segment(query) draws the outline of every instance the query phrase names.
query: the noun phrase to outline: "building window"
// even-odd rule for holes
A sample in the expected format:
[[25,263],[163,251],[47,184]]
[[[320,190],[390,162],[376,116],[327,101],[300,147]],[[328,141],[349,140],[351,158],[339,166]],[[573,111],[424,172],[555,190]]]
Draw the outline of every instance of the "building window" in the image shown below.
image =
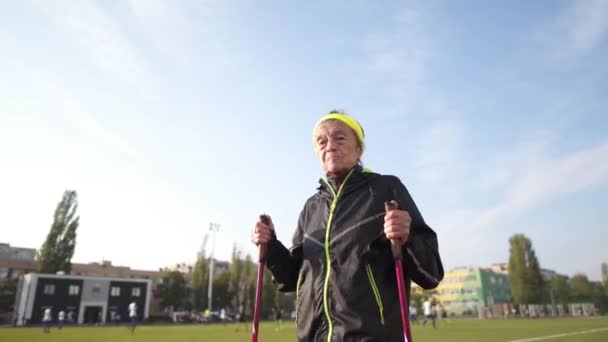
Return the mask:
[[54,295],[55,291],[55,285],[53,284],[46,284],[44,287],[44,294],[47,295]]
[[79,295],[79,288],[81,288],[77,285],[70,285],[69,288],[69,295],[75,295],[73,296]]
[[140,297],[141,295],[141,289],[138,287],[133,287],[132,290],[132,296],[135,297]]
[[111,296],[116,297],[116,296],[120,296],[120,287],[112,287],[111,290]]
[[101,289],[99,284],[95,284],[95,285],[92,289],[92,293],[95,294],[97,294],[101,292]]

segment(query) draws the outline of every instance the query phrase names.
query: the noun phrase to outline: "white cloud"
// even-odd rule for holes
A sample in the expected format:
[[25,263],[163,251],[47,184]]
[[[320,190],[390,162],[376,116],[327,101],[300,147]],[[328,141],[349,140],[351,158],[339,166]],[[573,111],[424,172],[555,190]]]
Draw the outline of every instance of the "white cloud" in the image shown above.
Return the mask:
[[537,33],[536,38],[540,40],[541,46],[547,49],[550,59],[557,61],[565,61],[579,57],[583,57],[591,52],[604,41],[608,32],[608,2],[603,0],[580,0],[569,2],[570,6],[557,18],[552,22],[547,24]]
[[92,62],[104,72],[108,73],[117,80],[127,83],[128,85],[141,87],[149,82],[143,60],[120,24],[107,10],[92,1],[77,1],[68,3],[69,5],[61,6],[55,3],[39,2],[40,8],[59,24],[65,27],[68,31],[67,37],[71,37],[81,46]]
[[129,6],[142,30],[147,34],[153,44],[158,50],[172,58],[176,59],[183,62],[188,56],[192,56],[192,42],[196,41],[192,21],[180,7],[179,3],[156,0],[145,1],[139,0],[129,0]]
[[[64,118],[74,126],[82,135],[91,146],[95,146],[104,150],[111,150],[114,155],[124,155],[129,158],[137,158],[141,157],[141,152],[127,139],[105,125],[99,120],[97,115],[87,109],[59,83],[43,80],[37,80],[41,85],[43,96],[54,104],[54,108],[48,112],[48,115],[56,115]],[[82,150],[83,146],[76,146]],[[83,155],[87,154],[83,150]]]
[[403,99],[404,94],[408,94],[409,102],[414,102],[417,94],[421,93],[424,89],[425,74],[428,62],[429,53],[428,40],[422,24],[423,16],[421,12],[415,9],[407,7],[400,10],[393,19],[393,23],[388,30],[369,34],[363,38],[363,50],[365,54],[367,69],[376,74],[388,85],[392,95]]
[[[197,63],[196,59],[204,55],[207,62],[211,55],[221,53],[221,58],[230,58],[229,54],[224,51],[221,34],[227,28],[223,26],[221,31],[217,29],[217,23],[222,23],[221,16],[223,2],[209,1],[198,3],[191,3],[189,8],[182,2],[155,0],[129,0],[128,4],[142,32],[147,36],[154,47],[163,55],[179,63]],[[196,10],[196,17],[189,15],[193,8]]]
[[[502,194],[494,204],[486,207],[477,207],[466,201],[467,206],[454,207],[451,211],[440,214],[433,223],[442,228],[442,232],[456,232],[468,234],[474,233],[478,234],[490,230],[505,220],[513,220],[531,210],[541,206],[564,195],[584,190],[592,186],[608,182],[608,143],[599,145],[558,157],[548,157],[548,151],[539,148],[535,143],[530,143],[530,153],[519,154],[520,148],[513,149],[511,156],[506,159],[509,163],[497,163],[503,167],[496,176],[501,180],[495,184]],[[479,196],[475,191],[484,189],[475,186],[479,179],[473,176],[468,180],[458,180],[464,182],[464,189],[471,189],[469,193],[461,194],[463,198]],[[476,174],[492,174],[497,171],[490,168],[484,169],[482,164],[475,164],[480,170],[469,169]],[[441,188],[445,183],[436,183],[436,187]]]
[[443,120],[433,123],[420,133],[426,138],[416,146],[416,178],[423,181],[418,187],[434,189],[432,195],[419,198],[418,203],[421,207],[429,224],[437,230],[447,268],[464,265],[474,265],[501,260],[487,261],[488,256],[501,258],[497,250],[507,251],[508,245],[497,245],[495,241],[507,241],[505,236],[515,232],[504,228],[511,222],[516,222],[531,212],[569,194],[587,190],[594,186],[608,183],[608,142],[606,142],[568,153],[557,153],[553,147],[558,145],[560,137],[551,132],[537,131],[529,140],[501,149],[493,147],[491,155],[474,156],[466,152],[474,149],[475,141],[468,141],[467,127],[460,123]]
[[516,216],[563,195],[580,191],[597,184],[602,184],[608,181],[608,144],[603,144],[558,158],[548,158],[542,155],[538,155],[538,162],[533,166],[525,170],[522,177],[510,185],[510,191],[500,204],[484,212],[478,221],[478,227],[487,227],[508,216]]
[[444,120],[434,122],[420,134],[421,138],[416,145],[414,163],[417,173],[422,180],[431,183],[435,183],[444,182],[459,166],[462,161],[464,148],[464,139],[466,132],[464,125],[454,121]]

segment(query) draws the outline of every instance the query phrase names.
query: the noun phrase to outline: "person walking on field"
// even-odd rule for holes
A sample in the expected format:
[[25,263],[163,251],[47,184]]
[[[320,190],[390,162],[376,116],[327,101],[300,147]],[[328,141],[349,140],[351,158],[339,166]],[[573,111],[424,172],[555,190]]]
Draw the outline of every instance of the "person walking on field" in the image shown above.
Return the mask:
[[424,328],[426,324],[429,319],[432,320],[432,324],[434,329],[436,329],[436,323],[435,316],[433,310],[433,305],[431,301],[431,299],[427,299],[423,304],[424,315],[425,317],[422,325]]
[[[425,289],[436,288],[444,274],[438,247],[437,235],[425,222],[410,194],[398,177],[380,174],[363,167],[362,158],[366,143],[363,128],[356,119],[342,112],[333,111],[321,118],[313,128],[312,142],[315,153],[327,177],[321,179],[316,192],[305,202],[289,249],[277,238],[271,215],[262,215],[255,224],[251,236],[251,243],[267,245],[265,263],[282,292],[296,292],[297,341],[404,341],[394,264],[390,246],[392,240],[402,245],[406,295],[408,299],[412,280]],[[403,152],[398,148],[386,148],[386,158],[403,158]],[[398,208],[385,213],[385,204],[391,200]]]
[[130,320],[130,328],[131,334],[133,334],[136,328],[137,324],[137,305],[135,302],[131,302],[128,307],[129,316]]
[[62,310],[61,310],[58,315],[58,330],[61,330],[64,324],[65,318],[65,312]]
[[51,308],[46,308],[43,313],[43,320],[42,318],[43,326],[43,332],[46,333],[50,333],[50,330],[52,321],[52,317]]

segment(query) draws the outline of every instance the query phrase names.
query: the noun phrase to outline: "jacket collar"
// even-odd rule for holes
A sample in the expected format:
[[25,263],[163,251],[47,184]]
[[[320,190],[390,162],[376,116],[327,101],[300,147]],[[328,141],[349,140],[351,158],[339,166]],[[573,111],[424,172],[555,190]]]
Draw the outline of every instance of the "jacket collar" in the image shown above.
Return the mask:
[[[363,167],[361,165],[357,164],[350,170],[344,174],[341,178],[327,172],[325,179],[319,179],[320,187],[317,189],[321,192],[334,193],[338,192],[344,180],[348,174],[352,171],[352,173],[349,178],[347,182],[346,187],[343,191],[344,192],[354,184],[360,182],[363,171]],[[328,184],[333,189],[328,189]]]

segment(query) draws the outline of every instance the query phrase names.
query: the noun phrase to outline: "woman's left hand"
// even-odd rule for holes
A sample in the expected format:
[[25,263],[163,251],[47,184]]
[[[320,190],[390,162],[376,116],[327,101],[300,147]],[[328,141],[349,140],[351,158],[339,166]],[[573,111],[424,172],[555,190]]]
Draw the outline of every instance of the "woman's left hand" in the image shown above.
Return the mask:
[[408,212],[403,210],[396,209],[388,211],[384,218],[384,232],[388,239],[393,240],[399,240],[402,244],[407,241],[410,233],[411,218]]

